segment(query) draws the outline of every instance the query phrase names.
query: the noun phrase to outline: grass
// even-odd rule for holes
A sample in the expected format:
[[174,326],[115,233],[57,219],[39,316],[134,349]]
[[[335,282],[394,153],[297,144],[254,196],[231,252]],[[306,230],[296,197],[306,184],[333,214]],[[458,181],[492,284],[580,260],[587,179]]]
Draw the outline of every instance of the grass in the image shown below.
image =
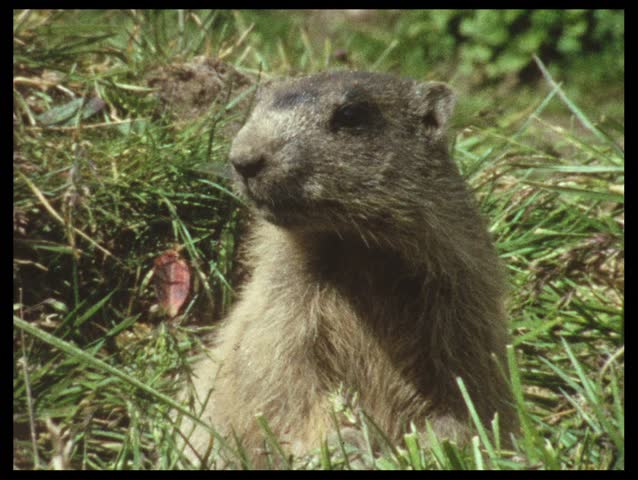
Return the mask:
[[[176,398],[194,353],[201,352],[201,338],[232,301],[234,244],[241,239],[241,214],[224,178],[203,171],[220,171],[231,139],[222,128],[244,114],[224,107],[242,100],[232,92],[198,119],[177,120],[161,108],[145,80],[154,69],[203,54],[217,56],[251,74],[309,72],[338,67],[330,40],[320,42],[291,20],[272,12],[261,18],[252,12],[18,11],[14,13],[14,330],[13,405],[14,469],[80,468],[95,469],[177,468],[181,454],[174,415],[192,415]],[[356,452],[348,444],[335,451],[322,444],[307,459],[287,459],[264,417],[259,419],[267,437],[273,464],[312,468],[443,469],[624,469],[624,125],[622,99],[608,100],[599,112],[585,97],[571,95],[568,74],[561,85],[541,62],[537,63],[545,79],[534,88],[511,89],[492,101],[489,94],[461,95],[453,153],[476,194],[510,274],[512,288],[508,308],[513,336],[508,360],[522,429],[512,449],[505,449],[494,425],[476,425],[478,435],[463,449],[440,438],[424,449],[414,428],[399,446],[387,444],[379,455],[372,455],[371,438],[381,435],[370,420],[351,410],[348,401],[338,404],[335,413],[363,431],[370,444]],[[193,292],[179,317],[169,320],[153,312],[152,260],[174,247],[192,266]],[[370,49],[353,68],[382,70],[396,64],[402,53],[372,40]],[[213,447],[234,450],[238,467],[250,467],[233,441]],[[342,25],[334,38],[348,38],[348,27]],[[88,101],[95,96],[105,105]]]

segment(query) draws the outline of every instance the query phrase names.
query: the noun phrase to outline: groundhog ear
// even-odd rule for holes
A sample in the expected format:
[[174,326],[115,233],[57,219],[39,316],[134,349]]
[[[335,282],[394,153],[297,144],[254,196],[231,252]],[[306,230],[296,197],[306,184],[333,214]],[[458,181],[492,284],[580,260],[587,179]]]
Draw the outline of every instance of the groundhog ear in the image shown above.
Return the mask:
[[425,128],[431,132],[439,134],[444,132],[449,119],[452,114],[456,100],[455,94],[446,84],[439,82],[427,82],[416,85],[416,95],[418,99],[417,111]]

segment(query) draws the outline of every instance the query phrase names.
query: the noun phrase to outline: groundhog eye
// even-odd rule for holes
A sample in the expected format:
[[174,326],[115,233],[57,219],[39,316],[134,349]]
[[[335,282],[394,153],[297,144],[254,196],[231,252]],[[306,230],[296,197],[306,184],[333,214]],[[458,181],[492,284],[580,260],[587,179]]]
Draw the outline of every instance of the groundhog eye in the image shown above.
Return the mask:
[[371,126],[377,122],[379,114],[378,109],[369,103],[357,103],[344,105],[336,109],[330,121],[331,129],[336,130],[343,128],[363,128]]

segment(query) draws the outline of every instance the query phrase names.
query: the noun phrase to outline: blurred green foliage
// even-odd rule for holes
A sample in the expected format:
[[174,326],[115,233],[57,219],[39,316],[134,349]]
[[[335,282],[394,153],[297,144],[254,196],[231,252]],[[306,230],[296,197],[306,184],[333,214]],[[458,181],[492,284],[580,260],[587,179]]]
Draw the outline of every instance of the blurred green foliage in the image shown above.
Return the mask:
[[324,38],[310,36],[311,49],[326,49],[326,41],[334,51],[345,50],[351,60],[350,66],[370,66],[418,77],[445,73],[471,77],[474,82],[497,81],[508,75],[516,75],[525,82],[541,77],[531,57],[536,54],[557,73],[573,69],[586,71],[588,80],[609,81],[622,79],[624,70],[624,10],[581,10],[401,10],[379,11],[374,15],[348,13],[339,16],[307,11],[284,14],[280,11],[241,11],[237,25],[240,29],[256,24],[250,36],[259,38],[261,56],[272,60],[277,58],[277,51],[268,52],[269,47],[275,49],[277,42],[298,48],[299,56],[289,50],[287,57],[299,59],[300,63],[292,68],[307,69],[303,62],[303,52],[308,46],[298,29],[290,28],[291,20],[303,29],[322,31]]
[[395,37],[399,42],[396,50],[401,56],[404,67],[415,72],[432,69],[435,65],[452,61],[458,64],[459,74],[474,75],[481,79],[499,79],[508,74],[518,74],[525,80],[538,71],[533,64],[532,55],[536,54],[547,64],[563,69],[582,66],[582,60],[586,59],[590,75],[600,79],[621,77],[624,70],[624,12],[608,10],[421,10],[401,13],[397,18]]

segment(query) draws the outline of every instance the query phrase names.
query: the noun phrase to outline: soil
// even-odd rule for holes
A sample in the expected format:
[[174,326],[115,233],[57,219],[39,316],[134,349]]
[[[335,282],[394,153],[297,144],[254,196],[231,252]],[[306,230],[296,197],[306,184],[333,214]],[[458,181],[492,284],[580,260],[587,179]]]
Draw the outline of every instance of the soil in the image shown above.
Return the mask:
[[[179,121],[187,121],[196,119],[209,113],[213,107],[222,108],[244,91],[255,83],[253,79],[239,72],[230,65],[218,59],[200,56],[187,63],[173,63],[156,69],[148,75],[147,82],[149,86],[155,88],[164,112],[168,112]],[[231,138],[241,127],[242,115],[234,116],[230,115],[227,122],[223,122],[222,131]],[[234,106],[229,112],[245,112],[249,107],[252,95],[248,95]]]

